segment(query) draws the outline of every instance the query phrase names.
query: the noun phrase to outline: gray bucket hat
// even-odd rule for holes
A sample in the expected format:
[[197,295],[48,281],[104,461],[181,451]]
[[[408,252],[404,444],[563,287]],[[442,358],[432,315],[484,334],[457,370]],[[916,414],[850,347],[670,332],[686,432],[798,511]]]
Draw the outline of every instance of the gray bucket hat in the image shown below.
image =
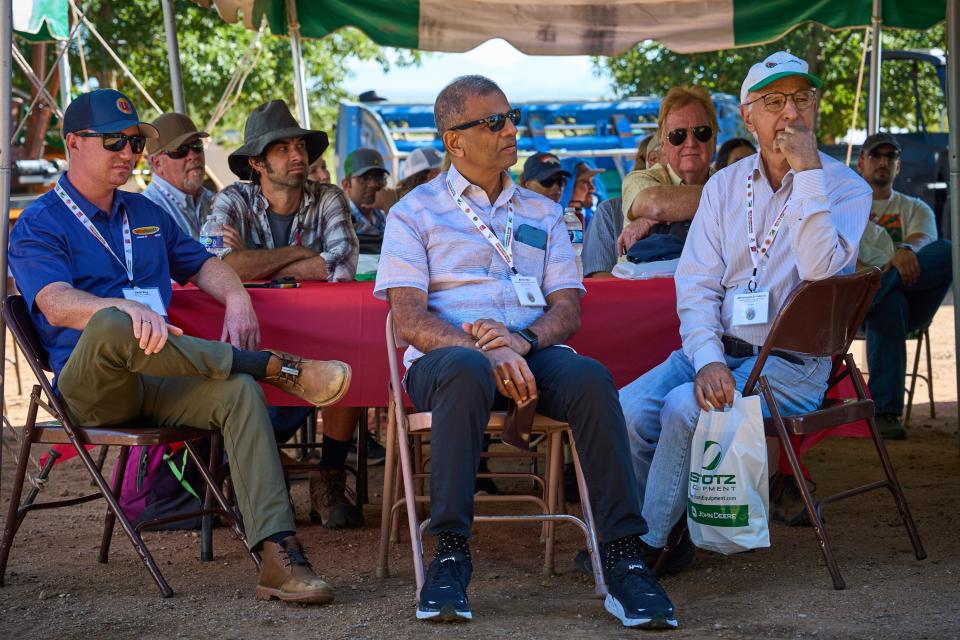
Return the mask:
[[279,140],[300,137],[305,138],[309,163],[314,162],[328,146],[328,137],[325,132],[305,129],[300,126],[283,100],[274,100],[255,108],[246,121],[243,146],[229,155],[228,162],[230,168],[240,179],[250,180],[252,172],[247,159],[261,155],[268,145]]

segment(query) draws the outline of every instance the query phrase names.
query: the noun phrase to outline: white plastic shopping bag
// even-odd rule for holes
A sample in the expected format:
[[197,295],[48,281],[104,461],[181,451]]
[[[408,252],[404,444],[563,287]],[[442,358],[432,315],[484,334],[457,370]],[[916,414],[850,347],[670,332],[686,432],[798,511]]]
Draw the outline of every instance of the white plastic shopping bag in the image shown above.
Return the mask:
[[730,554],[756,548],[769,547],[768,513],[769,509],[766,442],[759,396],[743,397],[736,392],[733,406],[723,411],[701,411],[692,443],[688,493],[687,519],[692,540],[697,547],[725,554]]

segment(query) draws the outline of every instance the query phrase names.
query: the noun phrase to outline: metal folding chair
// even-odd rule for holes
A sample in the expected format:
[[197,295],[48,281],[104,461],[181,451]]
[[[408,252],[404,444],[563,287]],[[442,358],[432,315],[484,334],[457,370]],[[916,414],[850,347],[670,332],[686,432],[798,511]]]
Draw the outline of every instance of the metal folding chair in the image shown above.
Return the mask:
[[[73,423],[62,399],[56,394],[44,371],[50,371],[47,355],[42,348],[24,299],[18,295],[8,297],[3,308],[3,317],[37,380],[31,392],[26,423],[22,429],[20,450],[8,512],[0,545],[0,587],[4,584],[5,571],[14,538],[27,513],[33,510],[49,509],[79,504],[102,498],[108,503],[98,559],[102,564],[107,562],[115,521],[119,522],[164,597],[172,597],[173,591],[164,578],[140,534],[140,529],[158,524],[203,516],[219,515],[229,522],[236,537],[246,544],[239,515],[228,504],[211,471],[219,461],[219,434],[189,427],[159,427],[131,425],[84,427]],[[118,500],[130,447],[169,444],[183,441],[190,457],[200,470],[207,486],[207,496],[213,496],[220,508],[208,508],[174,518],[157,519],[134,526],[119,507]],[[21,504],[21,498],[32,444],[72,444],[93,481],[97,491],[71,499],[36,502],[37,492],[33,489]],[[87,450],[87,445],[120,446],[120,452],[112,488]],[[202,462],[192,441],[215,436],[209,466]],[[38,412],[42,407],[56,422],[37,423]],[[261,560],[256,553],[248,552],[258,568]]]
[[[568,522],[579,526],[583,532],[591,558],[597,595],[606,595],[606,588],[600,564],[596,531],[588,494],[570,425],[537,414],[531,434],[546,436],[547,452],[546,476],[531,474],[502,474],[514,478],[534,478],[544,489],[544,496],[520,495],[476,496],[477,502],[523,502],[536,505],[539,513],[515,515],[478,515],[473,519],[478,522],[544,522],[545,573],[552,574],[554,569],[555,522]],[[410,441],[412,435],[423,435],[429,433],[432,417],[429,412],[409,413],[405,405],[397,350],[408,345],[395,335],[392,314],[388,314],[386,322],[387,354],[390,368],[388,423],[379,555],[377,575],[383,577],[389,576],[388,553],[393,516],[401,506],[406,508],[418,595],[425,576],[422,543],[422,535],[430,519],[419,520],[418,505],[429,502],[421,487],[426,474],[415,460]],[[562,479],[562,436],[568,433],[581,499],[583,518],[564,513],[558,501]],[[493,412],[486,432],[499,435],[504,423],[505,412]],[[396,469],[396,451],[399,447],[400,467]]]
[[[778,438],[787,455],[795,478],[803,477],[791,436],[802,436],[860,420],[867,421],[885,478],[823,498],[815,504],[805,482],[797,482],[809,519],[836,589],[846,588],[823,522],[822,511],[824,505],[877,489],[886,488],[891,492],[918,560],[924,559],[926,555],[906,500],[881,436],[876,426],[874,405],[868,394],[862,374],[849,351],[852,342],[880,285],[880,270],[873,268],[850,275],[803,283],[791,293],[774,322],[744,388],[743,396],[761,393],[772,416],[764,421],[767,434]],[[827,399],[819,409],[807,413],[788,416],[781,415],[771,385],[762,373],[763,366],[773,349],[797,352],[814,356],[835,358],[828,386],[833,386],[840,377],[850,374],[856,393],[855,399]],[[847,369],[838,376],[841,364]]]

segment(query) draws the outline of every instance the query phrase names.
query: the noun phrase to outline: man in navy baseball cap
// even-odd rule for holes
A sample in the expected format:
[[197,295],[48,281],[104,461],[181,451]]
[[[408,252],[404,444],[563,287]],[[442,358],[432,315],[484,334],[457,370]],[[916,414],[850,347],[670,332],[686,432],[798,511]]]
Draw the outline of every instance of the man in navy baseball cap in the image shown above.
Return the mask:
[[552,154],[540,152],[529,157],[526,161],[520,179],[521,186],[559,202],[566,181],[572,177],[571,173],[563,168],[558,157]]
[[138,127],[140,135],[146,138],[159,138],[159,133],[153,125],[140,121],[137,112],[129,98],[121,92],[111,89],[98,89],[79,96],[69,104],[64,114],[62,130],[63,135],[80,131],[87,131],[99,133],[117,133],[133,126]]

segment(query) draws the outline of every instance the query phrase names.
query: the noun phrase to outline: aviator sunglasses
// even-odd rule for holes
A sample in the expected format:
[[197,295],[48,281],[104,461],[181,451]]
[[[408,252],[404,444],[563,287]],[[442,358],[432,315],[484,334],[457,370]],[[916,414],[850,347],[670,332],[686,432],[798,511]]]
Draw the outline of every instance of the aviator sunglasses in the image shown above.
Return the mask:
[[450,128],[452,130],[465,130],[482,124],[486,124],[490,131],[497,132],[503,128],[508,118],[516,127],[519,123],[522,115],[517,107],[505,113],[497,114],[493,114],[483,118],[461,124]]
[[556,174],[543,180],[537,181],[546,188],[551,188],[558,185],[562,188],[565,186],[567,179],[565,176]]
[[98,137],[102,139],[102,145],[105,150],[113,152],[121,152],[129,140],[131,151],[135,154],[140,154],[144,149],[146,138],[142,135],[134,135],[130,136],[122,133],[76,132],[76,136],[91,138]]
[[164,152],[170,159],[181,159],[187,156],[191,150],[198,154],[203,153],[204,149],[203,142],[198,139],[192,142],[184,144],[171,151]]
[[706,125],[702,125],[689,128],[681,128],[672,130],[668,132],[667,137],[668,141],[674,146],[681,146],[687,138],[688,130],[692,130],[695,139],[701,142],[707,142],[713,137],[713,127]]

